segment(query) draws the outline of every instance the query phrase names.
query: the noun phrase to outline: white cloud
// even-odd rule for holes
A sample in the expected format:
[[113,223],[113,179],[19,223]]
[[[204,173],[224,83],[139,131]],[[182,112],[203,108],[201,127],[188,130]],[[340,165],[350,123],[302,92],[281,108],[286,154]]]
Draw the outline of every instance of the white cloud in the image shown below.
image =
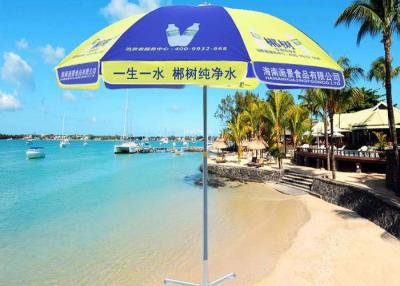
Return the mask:
[[95,116],[93,116],[90,118],[90,122],[94,124],[95,122],[96,124],[97,120]]
[[76,98],[74,94],[70,91],[65,91],[63,95],[63,98],[68,101],[75,101]]
[[95,95],[92,93],[88,91],[85,91],[81,93],[81,96],[88,99],[92,99],[95,98]]
[[29,48],[29,44],[27,40],[24,38],[22,38],[16,42],[17,49],[18,48],[24,50],[28,49]]
[[182,108],[176,105],[174,105],[169,108],[169,109],[171,112],[178,113],[182,111]]
[[160,0],[138,0],[137,3],[132,3],[127,0],[111,0],[107,6],[101,8],[100,13],[104,16],[111,21],[115,21],[121,19],[137,14],[146,13],[155,9],[160,6]]
[[3,93],[4,92],[0,91],[0,111],[13,111],[17,110],[21,108],[21,104],[19,100],[17,99],[15,95]]
[[46,46],[41,48],[40,51],[41,51],[44,62],[48,64],[56,64],[64,57],[65,53],[65,49],[61,47],[53,47],[52,45],[48,44]]
[[30,65],[22,58],[18,54],[11,52],[7,52],[3,54],[4,63],[1,69],[1,76],[3,80],[9,81],[14,84],[19,88],[24,88],[30,90],[34,90],[34,86],[33,71]]

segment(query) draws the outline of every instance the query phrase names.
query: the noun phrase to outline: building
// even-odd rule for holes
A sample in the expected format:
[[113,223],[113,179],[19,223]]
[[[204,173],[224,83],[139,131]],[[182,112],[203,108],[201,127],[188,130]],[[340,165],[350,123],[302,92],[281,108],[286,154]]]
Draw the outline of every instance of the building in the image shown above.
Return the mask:
[[[374,145],[376,142],[376,137],[373,133],[373,131],[388,134],[389,130],[387,106],[384,102],[380,102],[374,107],[350,113],[339,113],[334,115],[334,130],[336,130],[345,136],[341,139],[343,143],[354,148],[358,148],[364,145]],[[400,134],[400,110],[394,107],[394,114],[398,138]],[[313,127],[313,133],[323,133],[324,127],[322,122],[318,122]]]

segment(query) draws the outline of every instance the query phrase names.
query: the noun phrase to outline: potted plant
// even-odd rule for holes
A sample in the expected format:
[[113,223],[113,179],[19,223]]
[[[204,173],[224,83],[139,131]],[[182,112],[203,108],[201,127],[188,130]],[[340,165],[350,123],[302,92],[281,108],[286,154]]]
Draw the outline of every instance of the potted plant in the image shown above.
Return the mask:
[[[388,144],[387,139],[387,135],[382,132],[373,132],[376,137],[378,141],[375,145],[376,149],[379,151],[383,151],[387,149],[389,145]],[[380,158],[384,158],[386,154],[379,152],[379,156]]]

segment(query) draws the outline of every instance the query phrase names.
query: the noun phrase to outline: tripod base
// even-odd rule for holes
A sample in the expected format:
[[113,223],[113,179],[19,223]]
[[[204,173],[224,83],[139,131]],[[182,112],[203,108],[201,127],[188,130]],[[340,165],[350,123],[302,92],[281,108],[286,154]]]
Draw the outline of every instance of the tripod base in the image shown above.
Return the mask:
[[212,282],[206,282],[206,284],[202,284],[187,282],[178,280],[170,279],[168,278],[164,280],[164,284],[167,285],[172,285],[191,286],[214,286],[218,285],[226,280],[231,279],[231,280],[235,278],[236,276],[236,274],[232,272]]

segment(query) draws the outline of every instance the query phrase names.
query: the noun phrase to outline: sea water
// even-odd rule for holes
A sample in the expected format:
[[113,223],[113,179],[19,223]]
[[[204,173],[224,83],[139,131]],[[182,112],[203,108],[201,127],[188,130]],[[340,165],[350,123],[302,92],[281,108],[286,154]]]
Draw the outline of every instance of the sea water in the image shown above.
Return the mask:
[[[25,154],[27,147],[23,140],[6,141],[0,142],[0,285],[54,285],[119,284],[135,285],[145,269],[153,272],[159,270],[158,265],[169,265],[168,261],[163,261],[165,252],[163,248],[173,247],[175,231],[185,233],[183,242],[188,243],[192,235],[191,230],[201,226],[201,189],[194,186],[191,180],[184,178],[199,175],[200,153],[186,153],[180,156],[168,153],[113,155],[113,145],[117,142],[89,142],[89,146],[83,147],[81,141],[72,141],[68,147],[60,149],[57,141],[33,141],[32,146],[43,146],[46,153],[46,159],[27,160]],[[153,146],[171,146],[159,143],[153,142]]]

